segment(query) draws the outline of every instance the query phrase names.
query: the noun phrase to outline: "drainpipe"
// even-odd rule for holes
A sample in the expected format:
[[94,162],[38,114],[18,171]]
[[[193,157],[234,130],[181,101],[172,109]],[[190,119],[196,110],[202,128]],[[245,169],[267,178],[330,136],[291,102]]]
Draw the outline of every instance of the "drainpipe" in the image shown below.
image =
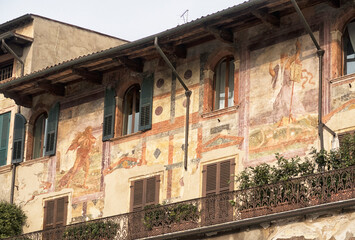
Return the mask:
[[321,48],[316,39],[312,31],[305,18],[295,0],[291,0],[292,3],[304,26],[304,27],[311,38],[314,44],[317,49],[317,53],[319,60],[319,82],[318,103],[318,132],[320,140],[320,144],[321,152],[325,151],[324,150],[324,139],[323,132],[324,128],[326,130],[333,135],[334,139],[336,137],[336,133],[333,131],[322,122],[322,96],[323,86],[322,88],[323,62],[324,50],[322,49]]
[[[15,184],[16,168],[18,164],[19,163],[12,163],[12,179],[11,186],[10,199],[10,203],[13,204],[14,200],[14,194]],[[20,106],[17,106],[17,113],[20,113]]]
[[2,43],[2,46],[12,55],[20,62],[21,66],[21,77],[24,76],[24,63],[18,55],[7,45],[4,39],[1,39]]
[[186,119],[185,126],[186,126],[185,131],[185,136],[184,155],[184,167],[186,171],[187,169],[188,149],[188,144],[189,124],[189,115],[190,97],[192,92],[190,91],[177,72],[174,67],[161,49],[158,44],[158,37],[155,37],[154,44],[155,47],[160,55],[168,65],[181,84],[185,90],[186,102],[186,114],[185,121]]

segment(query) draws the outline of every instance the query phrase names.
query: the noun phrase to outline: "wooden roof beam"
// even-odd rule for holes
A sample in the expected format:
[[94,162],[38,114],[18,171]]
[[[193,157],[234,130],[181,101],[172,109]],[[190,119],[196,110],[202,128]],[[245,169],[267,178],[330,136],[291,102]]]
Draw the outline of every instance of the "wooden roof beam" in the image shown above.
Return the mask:
[[255,10],[251,12],[255,17],[261,20],[262,22],[270,27],[280,27],[280,19],[277,17],[262,10]]
[[101,85],[102,83],[102,75],[100,72],[94,71],[91,72],[84,68],[75,68],[71,70],[74,74],[78,75],[83,78],[83,79],[98,85]]
[[64,96],[65,94],[65,88],[63,84],[51,84],[51,82],[49,81],[44,81],[40,82],[37,82],[35,86],[53,95],[60,96]]
[[335,8],[340,8],[341,5],[340,0],[326,0],[327,4]]
[[185,59],[187,56],[187,49],[185,45],[183,44],[176,45],[168,44],[161,44],[161,46],[162,50],[170,55],[175,55],[176,57]]
[[234,43],[234,37],[232,31],[225,29],[220,29],[207,26],[204,26],[205,30],[212,34],[215,38],[225,43],[232,44]]
[[24,107],[31,108],[32,106],[32,97],[28,96],[21,96],[21,94],[12,92],[5,92],[3,93],[6,98],[10,98],[14,100],[16,104]]
[[112,59],[117,61],[125,67],[135,72],[142,73],[143,71],[143,64],[141,58],[133,59],[129,59],[128,57],[122,56],[124,57],[117,57]]

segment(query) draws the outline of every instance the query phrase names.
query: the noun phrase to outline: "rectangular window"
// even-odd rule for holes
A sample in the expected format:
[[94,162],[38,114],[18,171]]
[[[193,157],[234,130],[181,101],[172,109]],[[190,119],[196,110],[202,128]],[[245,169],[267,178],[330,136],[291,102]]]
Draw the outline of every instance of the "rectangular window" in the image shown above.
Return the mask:
[[235,166],[234,159],[232,159],[223,161],[206,165],[203,168],[203,188],[202,192],[204,197],[206,197],[203,201],[203,207],[204,211],[202,214],[202,221],[207,225],[221,223],[232,220],[233,216],[233,210],[230,201],[234,197],[229,194],[230,191],[233,191],[234,183],[234,172]]
[[6,165],[7,163],[7,158],[8,146],[9,136],[10,116],[10,112],[3,114],[0,115],[0,166]]
[[7,79],[12,77],[13,69],[13,64],[12,62],[9,62],[5,63],[1,65],[0,66],[0,81]]
[[145,206],[159,203],[159,198],[160,180],[160,176],[156,176],[148,178],[147,178],[134,181],[131,183],[131,211],[137,211],[142,210]]
[[65,226],[66,224],[67,214],[68,198],[67,196],[59,198],[50,200],[49,200],[45,202],[44,213],[44,218],[43,229],[48,229],[55,228],[61,226]]

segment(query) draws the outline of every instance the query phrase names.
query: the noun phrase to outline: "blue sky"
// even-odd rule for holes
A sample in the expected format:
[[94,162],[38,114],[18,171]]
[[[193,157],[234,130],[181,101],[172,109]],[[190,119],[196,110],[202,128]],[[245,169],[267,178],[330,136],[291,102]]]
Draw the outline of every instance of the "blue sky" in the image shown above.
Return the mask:
[[153,0],[149,1],[139,0],[102,0],[100,1],[86,0],[0,0],[0,24],[28,13],[40,15],[49,18],[79,26],[124,39],[132,41],[172,28],[185,22],[181,16],[188,9],[188,20],[190,21],[244,2],[244,0]]

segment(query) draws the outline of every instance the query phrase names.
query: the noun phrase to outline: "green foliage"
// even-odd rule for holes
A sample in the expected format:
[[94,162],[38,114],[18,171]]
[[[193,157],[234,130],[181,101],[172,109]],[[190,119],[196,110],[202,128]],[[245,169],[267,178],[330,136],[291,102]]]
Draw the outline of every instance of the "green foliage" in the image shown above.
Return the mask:
[[22,233],[22,227],[23,227],[25,223],[27,218],[25,214],[21,208],[13,204],[4,201],[0,201],[0,238],[5,238],[14,236],[19,235]]
[[155,205],[150,205],[145,207],[143,223],[147,230],[151,230],[155,226],[160,226],[163,222],[171,224],[172,223],[178,223],[186,221],[195,221],[199,219],[199,214],[197,206],[187,203],[181,203],[174,205],[168,206],[164,206],[159,204]]
[[277,162],[275,166],[269,166],[268,164],[264,163],[254,167],[249,167],[245,169],[237,175],[236,180],[239,184],[239,189],[245,189],[288,180],[300,176],[304,176],[312,174],[317,170],[319,172],[326,170],[333,170],[347,167],[355,165],[355,133],[354,135],[345,136],[339,149],[338,150],[324,151],[318,151],[314,148],[310,153],[310,158],[306,157],[302,162],[299,156],[289,159],[288,159],[277,153],[275,155]]
[[93,221],[95,222],[90,222],[83,224],[79,224],[76,226],[67,227],[63,233],[62,239],[69,240],[80,240],[84,239],[86,240],[105,239],[109,240],[110,239],[114,239],[117,232],[118,226],[118,224],[112,221],[105,221],[107,222],[99,221]]

